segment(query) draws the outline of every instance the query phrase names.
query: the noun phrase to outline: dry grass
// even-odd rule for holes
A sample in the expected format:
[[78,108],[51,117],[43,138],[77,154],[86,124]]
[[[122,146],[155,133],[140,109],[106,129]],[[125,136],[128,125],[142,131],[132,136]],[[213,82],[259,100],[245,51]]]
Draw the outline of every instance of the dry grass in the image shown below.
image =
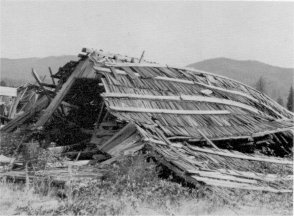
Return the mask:
[[26,186],[22,185],[13,184],[2,181],[0,184],[0,206],[1,212],[0,210],[0,215],[26,215],[33,210],[35,212],[42,212],[48,210],[54,212],[54,210],[59,204],[57,199],[50,195],[43,196],[39,194],[36,194],[34,188],[30,186],[29,190],[26,190]]
[[1,215],[113,215],[292,215],[292,194],[278,194],[238,190],[232,190],[204,188],[192,189],[184,187],[177,183],[158,178],[155,164],[146,162],[142,156],[126,158],[117,165],[110,166],[108,175],[102,180],[91,180],[80,182],[72,182],[64,191],[66,198],[61,199],[56,196],[56,191],[44,189],[42,185],[26,187],[22,185],[10,184],[3,181],[0,185],[0,203]]

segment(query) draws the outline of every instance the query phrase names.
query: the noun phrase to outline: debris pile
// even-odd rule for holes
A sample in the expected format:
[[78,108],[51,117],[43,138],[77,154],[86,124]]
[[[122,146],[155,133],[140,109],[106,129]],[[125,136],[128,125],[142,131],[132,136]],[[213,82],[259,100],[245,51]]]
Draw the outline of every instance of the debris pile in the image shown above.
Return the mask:
[[[51,73],[52,84],[43,83],[36,72],[32,72],[38,84],[34,92],[37,96],[29,97],[31,102],[23,104],[21,95],[12,119],[0,131],[11,132],[24,125],[30,130],[25,141],[35,140],[43,147],[62,154],[75,161],[89,159],[93,162],[111,163],[117,158],[144,150],[160,164],[170,170],[176,175],[193,184],[203,183],[216,186],[276,192],[292,192],[293,168],[292,158],[293,138],[293,114],[265,95],[246,85],[228,78],[195,69],[165,66],[143,60],[83,48],[79,61],[71,61],[60,68],[56,74]],[[279,174],[280,169],[284,171],[283,177]]]

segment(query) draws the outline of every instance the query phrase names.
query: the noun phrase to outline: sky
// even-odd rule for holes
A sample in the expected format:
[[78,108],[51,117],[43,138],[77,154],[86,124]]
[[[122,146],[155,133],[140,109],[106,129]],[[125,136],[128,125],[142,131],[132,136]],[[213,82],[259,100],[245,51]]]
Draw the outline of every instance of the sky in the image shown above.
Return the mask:
[[151,1],[34,1],[11,1],[1,0],[1,29],[0,33],[1,39],[1,58],[20,58],[54,56],[71,54],[76,56],[83,46],[135,57],[139,57],[145,49],[145,59],[163,63],[182,66],[210,58],[225,57],[240,60],[255,60],[282,67],[294,67],[294,2],[239,2],[169,1],[155,2]]

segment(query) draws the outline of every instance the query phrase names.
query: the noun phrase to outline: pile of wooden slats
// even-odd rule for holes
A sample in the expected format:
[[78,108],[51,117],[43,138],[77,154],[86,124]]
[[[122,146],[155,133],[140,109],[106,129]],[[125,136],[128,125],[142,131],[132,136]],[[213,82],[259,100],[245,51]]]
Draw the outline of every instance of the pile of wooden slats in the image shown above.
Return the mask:
[[[293,162],[290,160],[282,160],[277,158],[273,158],[261,156],[252,156],[233,151],[217,150],[196,147],[188,144],[184,144],[169,146],[153,143],[152,147],[155,157],[162,161],[163,164],[172,167],[174,166],[183,173],[184,177],[193,182],[193,180],[203,182],[209,185],[217,186],[221,187],[240,188],[252,190],[259,190],[275,192],[292,192],[293,170]],[[282,168],[283,174],[281,171]]]

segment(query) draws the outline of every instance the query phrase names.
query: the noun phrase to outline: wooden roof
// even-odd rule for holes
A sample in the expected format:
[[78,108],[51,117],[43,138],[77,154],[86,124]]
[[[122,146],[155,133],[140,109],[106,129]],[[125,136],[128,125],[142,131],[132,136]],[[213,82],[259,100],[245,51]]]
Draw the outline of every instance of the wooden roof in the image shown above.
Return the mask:
[[154,125],[159,123],[161,129],[167,137],[182,136],[198,139],[202,139],[203,134],[210,139],[228,138],[242,136],[250,136],[267,131],[273,131],[285,128],[291,128],[293,125],[293,113],[289,112],[267,96],[248,86],[236,81],[220,76],[195,70],[149,64],[115,63],[107,64],[98,64],[94,65],[94,69],[99,73],[103,75],[102,79],[106,92],[102,95],[110,112],[114,115],[123,120],[135,122],[140,125]]

